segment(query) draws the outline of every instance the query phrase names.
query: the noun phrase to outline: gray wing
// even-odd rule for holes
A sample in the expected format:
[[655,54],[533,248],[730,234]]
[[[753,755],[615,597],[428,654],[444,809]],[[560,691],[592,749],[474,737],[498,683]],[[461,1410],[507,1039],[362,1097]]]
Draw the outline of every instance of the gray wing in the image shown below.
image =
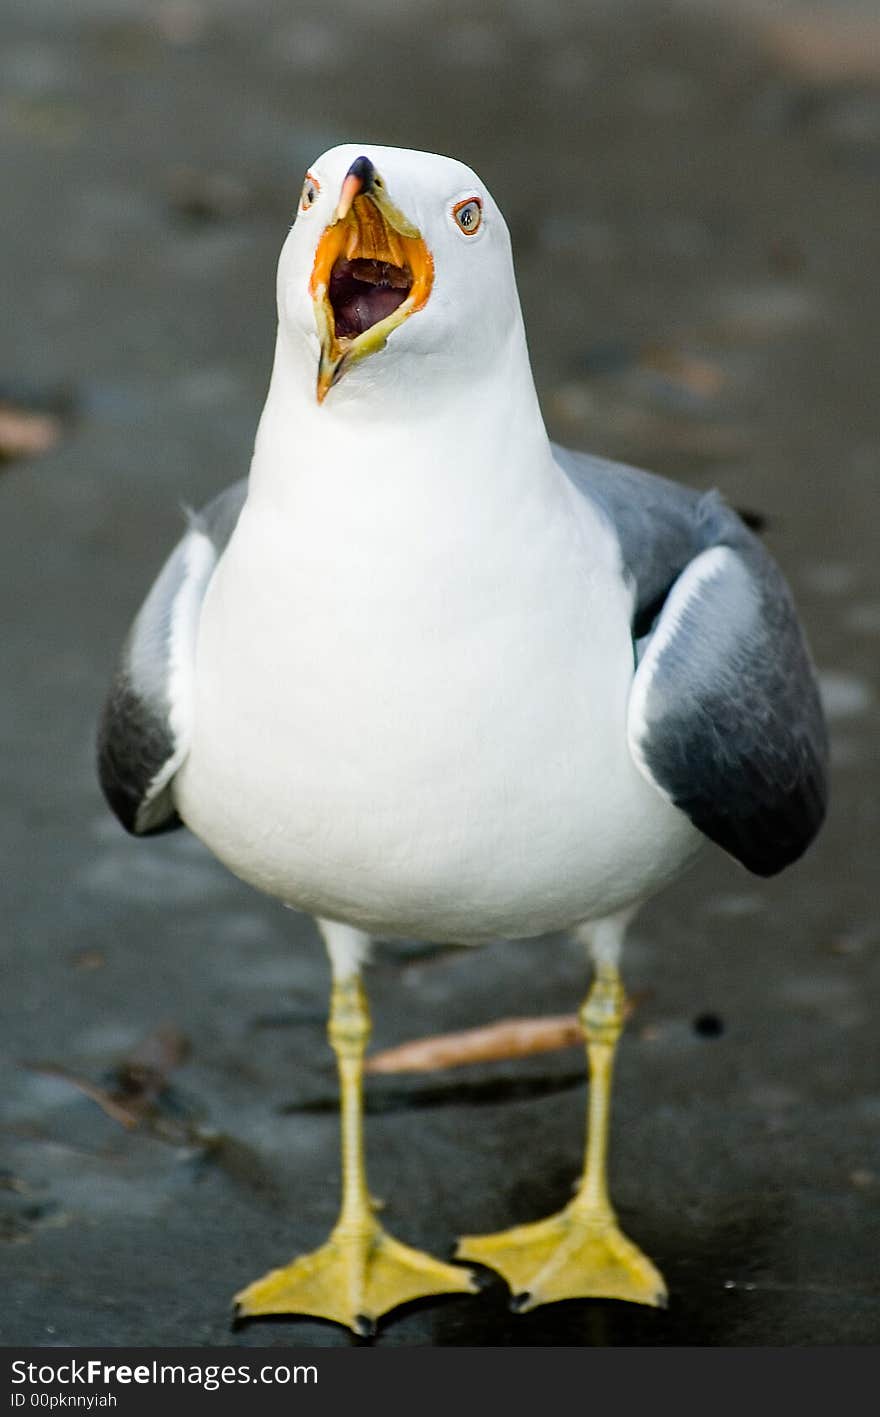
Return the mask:
[[788,587],[772,558],[716,493],[700,494],[637,470],[558,450],[557,459],[580,490],[600,508],[618,536],[624,569],[633,587],[633,633],[638,659],[629,701],[628,732],[632,756],[648,782],[688,815],[696,827],[758,875],[771,876],[798,858],[812,841],[824,818],[827,801],[828,741],[814,670]]
[[202,601],[220,555],[230,539],[246,497],[246,479],[225,490],[197,514],[190,517],[188,530],[163,566],[127,636],[100,722],[97,742],[99,779],[106,799],[123,826],[133,834],[144,835],[169,830],[181,824],[171,799],[170,784],[188,751],[192,717],[192,681],[196,636]]

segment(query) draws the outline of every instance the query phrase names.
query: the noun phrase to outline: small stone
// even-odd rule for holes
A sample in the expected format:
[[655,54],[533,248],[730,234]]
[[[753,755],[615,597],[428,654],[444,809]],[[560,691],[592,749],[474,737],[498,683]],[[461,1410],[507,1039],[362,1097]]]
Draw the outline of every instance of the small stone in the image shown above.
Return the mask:
[[73,967],[79,970],[90,971],[103,967],[106,963],[106,957],[102,951],[95,949],[87,949],[77,953],[72,960]]

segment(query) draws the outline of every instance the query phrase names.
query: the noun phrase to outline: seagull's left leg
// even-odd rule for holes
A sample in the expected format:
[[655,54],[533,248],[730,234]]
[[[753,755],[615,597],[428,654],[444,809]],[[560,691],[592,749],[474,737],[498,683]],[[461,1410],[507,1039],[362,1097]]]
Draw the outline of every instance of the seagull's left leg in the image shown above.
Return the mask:
[[363,1060],[370,1029],[366,997],[361,980],[361,966],[370,946],[366,934],[336,922],[318,921],[331,959],[333,978],[328,1034],[337,1060],[341,1097],[342,1201],[339,1219],[323,1247],[263,1276],[235,1296],[236,1313],[241,1317],[275,1314],[306,1314],[339,1322],[359,1334],[368,1334],[381,1314],[410,1300],[445,1293],[475,1292],[477,1285],[470,1270],[445,1263],[394,1240],[377,1222],[367,1187],[364,1157],[362,1092]]
[[579,1015],[586,1040],[590,1085],[584,1169],[571,1202],[559,1213],[537,1223],[523,1225],[495,1235],[462,1238],[455,1257],[483,1264],[500,1272],[513,1291],[515,1308],[521,1312],[549,1302],[576,1297],[604,1297],[655,1306],[666,1304],[664,1280],[650,1261],[620,1230],[607,1189],[607,1159],[612,1069],[617,1042],[623,1027],[625,997],[618,966],[623,937],[634,910],[581,926],[576,933],[587,945],[594,965],[594,981]]

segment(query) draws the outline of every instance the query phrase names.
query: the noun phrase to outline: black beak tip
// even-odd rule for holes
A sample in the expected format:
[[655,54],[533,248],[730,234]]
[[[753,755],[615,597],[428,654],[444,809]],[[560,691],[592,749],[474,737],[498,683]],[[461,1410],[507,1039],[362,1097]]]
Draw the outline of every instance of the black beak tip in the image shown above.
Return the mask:
[[367,156],[361,155],[354,160],[349,169],[347,175],[358,178],[362,182],[361,192],[366,194],[372,191],[376,176],[376,171],[372,162]]

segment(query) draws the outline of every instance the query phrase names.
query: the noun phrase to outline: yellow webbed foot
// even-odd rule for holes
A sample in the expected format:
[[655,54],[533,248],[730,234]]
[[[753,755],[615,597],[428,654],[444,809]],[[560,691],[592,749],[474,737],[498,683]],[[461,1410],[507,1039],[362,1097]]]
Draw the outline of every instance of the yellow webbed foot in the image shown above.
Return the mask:
[[362,1336],[370,1335],[379,1316],[400,1305],[419,1298],[449,1293],[474,1293],[478,1287],[471,1271],[443,1262],[399,1242],[375,1224],[366,1229],[337,1226],[327,1243],[317,1250],[294,1259],[289,1265],[271,1271],[239,1292],[234,1299],[237,1317],[246,1318],[274,1314],[307,1315],[339,1322]]
[[461,1238],[455,1252],[458,1259],[479,1263],[497,1271],[507,1282],[514,1297],[514,1307],[521,1312],[558,1300],[589,1297],[610,1298],[662,1308],[666,1303],[666,1288],[661,1275],[650,1261],[619,1229],[612,1212],[590,1213],[573,1204],[548,1219],[487,1236]]

